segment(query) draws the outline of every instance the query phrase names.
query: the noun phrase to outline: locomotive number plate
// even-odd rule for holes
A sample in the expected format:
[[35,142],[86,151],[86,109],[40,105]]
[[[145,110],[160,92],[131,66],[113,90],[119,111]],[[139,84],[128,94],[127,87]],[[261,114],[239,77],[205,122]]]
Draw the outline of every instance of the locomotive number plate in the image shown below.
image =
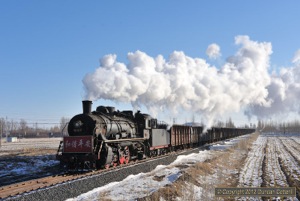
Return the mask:
[[92,136],[75,136],[77,137],[71,136],[67,136],[65,137],[64,138],[64,152],[69,153],[91,153],[93,150],[93,140]]

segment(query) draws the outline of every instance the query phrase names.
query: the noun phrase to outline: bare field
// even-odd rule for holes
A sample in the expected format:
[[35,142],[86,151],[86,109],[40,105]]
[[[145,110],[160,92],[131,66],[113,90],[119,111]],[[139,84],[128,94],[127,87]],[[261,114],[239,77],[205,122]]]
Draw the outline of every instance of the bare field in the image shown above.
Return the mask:
[[59,144],[62,139],[63,138],[31,138],[27,139],[23,138],[24,139],[18,139],[18,142],[6,142],[6,140],[2,139],[0,151],[0,158],[5,157],[20,155],[36,155],[51,154],[55,154],[58,148]]
[[[296,187],[297,194],[297,198],[299,199],[300,187],[300,143],[299,145],[300,134],[293,134],[271,133],[265,133],[260,135],[254,144],[251,151],[250,151],[243,167],[240,172],[239,187]],[[244,200],[243,197],[239,199]]]

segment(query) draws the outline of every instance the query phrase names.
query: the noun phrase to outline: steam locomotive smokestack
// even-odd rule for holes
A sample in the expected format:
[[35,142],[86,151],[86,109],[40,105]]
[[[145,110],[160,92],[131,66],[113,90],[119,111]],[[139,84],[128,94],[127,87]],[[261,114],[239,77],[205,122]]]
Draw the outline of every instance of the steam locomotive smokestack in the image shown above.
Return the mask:
[[90,114],[91,113],[92,101],[87,100],[83,100],[85,101],[82,101],[83,109],[83,114]]

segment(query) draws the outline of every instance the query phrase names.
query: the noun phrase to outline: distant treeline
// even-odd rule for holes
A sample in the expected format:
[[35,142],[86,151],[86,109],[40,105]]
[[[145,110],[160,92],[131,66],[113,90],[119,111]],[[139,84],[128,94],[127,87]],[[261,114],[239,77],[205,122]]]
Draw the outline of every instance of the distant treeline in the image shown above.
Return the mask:
[[300,133],[300,122],[299,120],[295,120],[287,122],[279,122],[268,120],[270,121],[258,121],[257,128],[258,130],[262,130],[264,132],[275,132],[292,133]]
[[[61,137],[67,135],[67,131],[66,126],[69,121],[69,118],[62,117],[59,123],[54,124],[53,126],[49,126],[49,124],[37,123],[27,123],[27,121],[23,119],[19,121],[9,120],[6,118],[0,118],[0,134],[3,138],[7,136],[14,137],[30,138],[37,137]],[[295,120],[287,122],[283,122],[269,121],[259,120],[257,124],[251,124],[249,125],[245,124],[245,128],[255,128],[264,132],[276,132],[291,133],[300,132],[300,120]],[[220,121],[215,122],[214,126],[219,127],[227,127],[234,128],[236,127],[234,123],[230,117],[229,119],[224,122]]]
[[64,129],[69,121],[69,119],[64,117],[62,117],[59,123],[53,124],[49,127],[50,123],[28,123],[26,120],[22,119],[20,121],[10,120],[6,119],[8,118],[0,118],[0,134],[3,138],[7,136],[14,137],[30,138],[35,137],[62,137],[62,136],[67,134],[67,129]]

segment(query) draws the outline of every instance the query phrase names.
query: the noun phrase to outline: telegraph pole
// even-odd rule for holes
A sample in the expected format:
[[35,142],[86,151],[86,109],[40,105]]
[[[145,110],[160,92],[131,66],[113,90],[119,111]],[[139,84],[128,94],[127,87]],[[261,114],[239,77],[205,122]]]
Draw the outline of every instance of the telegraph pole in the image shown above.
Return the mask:
[[2,146],[2,142],[3,134],[5,131],[5,126],[7,126],[7,125],[4,118],[1,118],[0,124],[1,123],[0,138],[0,146]]
[[[6,143],[8,140],[8,126],[6,126]],[[7,120],[7,115],[6,118],[6,125],[8,121]]]
[[2,145],[2,143],[1,145],[2,141],[2,131],[0,134],[0,149]]

